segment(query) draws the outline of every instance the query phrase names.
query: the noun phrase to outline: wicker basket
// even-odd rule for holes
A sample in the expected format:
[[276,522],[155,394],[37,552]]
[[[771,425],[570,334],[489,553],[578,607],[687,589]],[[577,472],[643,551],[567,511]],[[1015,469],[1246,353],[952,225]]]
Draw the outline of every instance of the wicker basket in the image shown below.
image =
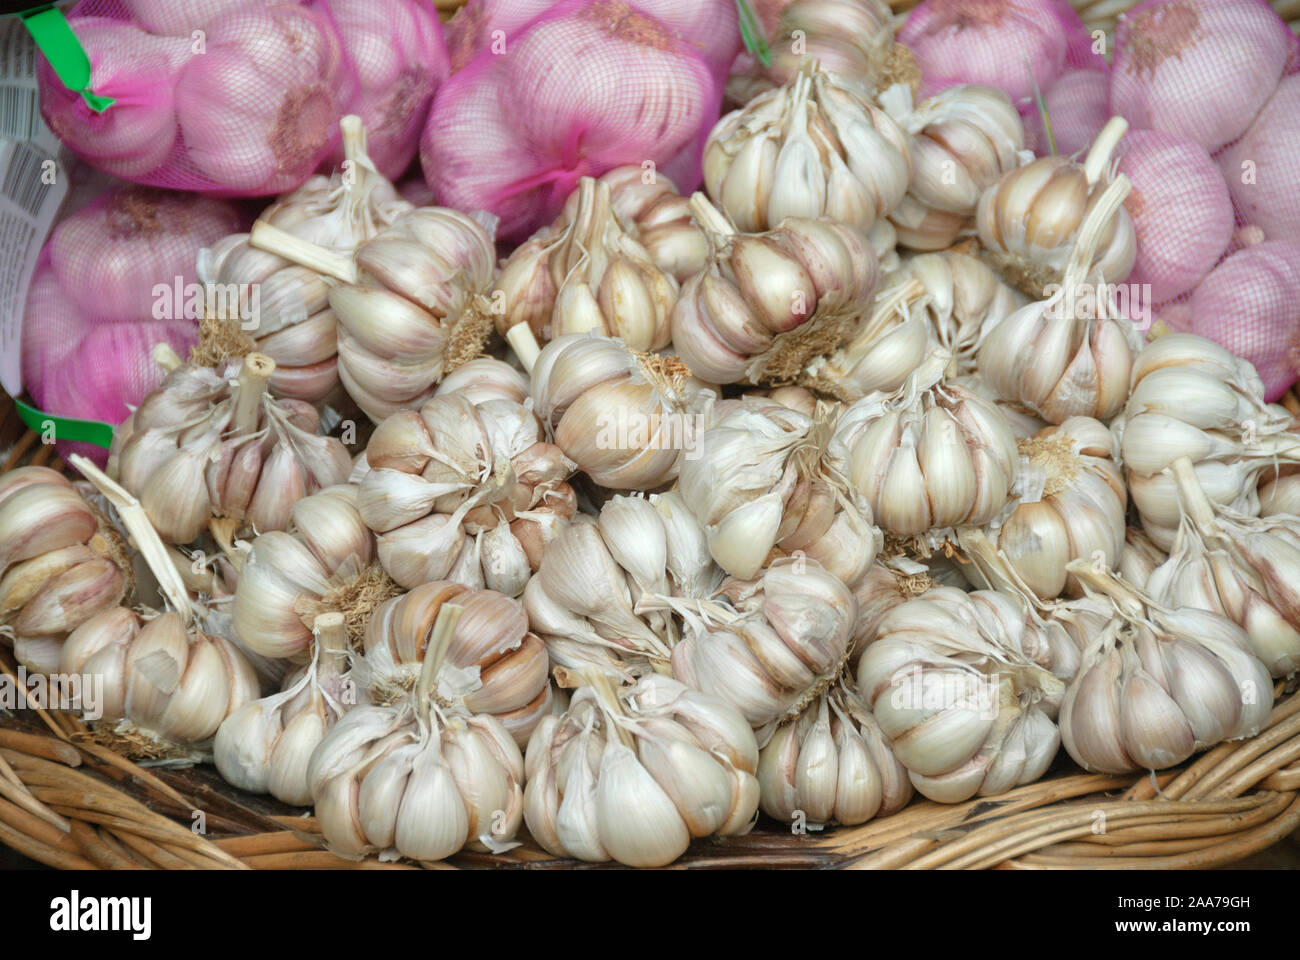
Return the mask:
[[[1252,740],[1220,745],[1184,767],[1154,776],[1084,775],[1062,754],[1047,779],[995,798],[945,805],[917,799],[898,814],[859,826],[795,835],[766,819],[747,837],[697,841],[675,866],[689,868],[1200,868],[1232,863],[1268,847],[1300,828],[1300,694],[1286,692],[1265,730]],[[145,769],[100,744],[82,720],[69,712],[24,709],[0,720],[0,843],[48,866],[70,869],[269,869],[570,868],[591,866],[555,858],[530,842],[502,856],[463,852],[447,862],[418,864],[344,860],[324,850],[315,818],[265,797],[248,795],[225,784],[210,766],[181,770]],[[19,425],[11,400],[0,398],[0,473],[29,462],[64,469],[53,450]],[[0,649],[0,668],[19,689],[16,667],[9,650]]]

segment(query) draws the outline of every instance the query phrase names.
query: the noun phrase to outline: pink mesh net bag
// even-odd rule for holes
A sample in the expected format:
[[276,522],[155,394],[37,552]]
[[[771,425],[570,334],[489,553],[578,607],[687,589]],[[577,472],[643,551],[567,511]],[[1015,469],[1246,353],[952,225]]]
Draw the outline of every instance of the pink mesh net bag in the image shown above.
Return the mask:
[[703,142],[720,112],[721,84],[699,52],[660,21],[623,0],[565,0],[506,38],[504,52],[483,51],[439,88],[422,137],[420,152],[424,173],[441,204],[463,210],[487,210],[500,217],[499,238],[518,241],[553,219],[582,176],[596,177],[617,166],[650,162],[686,191],[699,184]]
[[163,371],[152,358],[153,345],[164,341],[183,354],[197,338],[197,320],[186,316],[185,301],[193,291],[198,250],[239,229],[246,222],[237,207],[226,201],[129,185],[115,190],[57,224],[42,253],[29,290],[24,319],[22,355],[24,384],[36,406],[51,414],[118,424],[162,379]]
[[63,87],[43,58],[38,71],[43,115],[54,133],[86,161],[120,177],[151,185],[227,196],[274,194],[298,187],[333,150],[337,142],[337,119],[356,92],[356,75],[342,54],[341,42],[327,12],[289,3],[269,4],[261,0],[186,0],[181,15],[160,4],[133,4],[174,28],[189,17],[194,25],[180,36],[151,34],[133,22],[127,0],[83,0],[68,18],[91,59],[93,92],[117,100],[103,114],[95,114],[78,94]]
[[[716,77],[723,81],[742,46],[735,0],[632,0],[632,5],[655,18],[685,44],[693,46],[710,66]],[[457,13],[447,27],[447,43],[453,70],[460,70],[479,54],[496,46],[499,53],[506,38],[556,5],[554,0],[470,0]],[[773,25],[780,19],[777,9]]]
[[1219,154],[1218,160],[1242,224],[1259,238],[1300,244],[1300,192],[1297,188],[1296,174],[1300,158],[1300,75],[1283,79],[1242,137]]
[[[416,153],[422,128],[436,89],[449,73],[449,62],[441,25],[431,4],[424,0],[325,0],[320,6],[328,11],[341,40],[344,55],[356,76],[357,91],[346,111],[361,116],[368,133],[368,152],[378,171],[392,180],[408,169]],[[327,159],[327,166],[336,165],[344,160],[341,145]]]
[[1147,127],[1188,137],[1213,153],[1243,134],[1278,85],[1281,76],[1296,69],[1297,39],[1265,0],[1148,0],[1121,17],[1117,28],[1110,103],[1113,111],[1124,116],[1135,127]]
[[[1068,155],[1086,152],[1110,117],[1109,100],[1109,69],[1080,68],[1066,70],[1044,95],[1044,104],[1050,121],[1057,154]],[[1051,153],[1051,143],[1038,110],[1032,106],[1021,111],[1025,125],[1026,146],[1041,157]]]

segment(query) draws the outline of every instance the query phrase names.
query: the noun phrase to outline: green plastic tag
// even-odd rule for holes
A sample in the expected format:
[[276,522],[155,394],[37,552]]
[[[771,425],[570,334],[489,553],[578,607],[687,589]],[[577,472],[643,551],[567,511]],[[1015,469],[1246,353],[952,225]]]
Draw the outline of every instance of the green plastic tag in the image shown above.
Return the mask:
[[19,400],[15,400],[20,419],[31,429],[39,433],[44,433],[53,428],[53,439],[65,441],[89,443],[106,449],[111,446],[114,428],[109,424],[96,421],[80,420],[51,415],[37,409]]
[[771,51],[767,41],[764,29],[748,0],[736,0],[739,16],[740,29],[746,48],[766,67],[771,66]]
[[97,113],[102,113],[115,102],[114,98],[98,96],[89,89],[91,80],[91,65],[87,54],[61,11],[51,5],[40,9],[27,12],[21,15],[24,24],[37,46],[48,60],[62,84],[69,89],[79,92],[90,109]]

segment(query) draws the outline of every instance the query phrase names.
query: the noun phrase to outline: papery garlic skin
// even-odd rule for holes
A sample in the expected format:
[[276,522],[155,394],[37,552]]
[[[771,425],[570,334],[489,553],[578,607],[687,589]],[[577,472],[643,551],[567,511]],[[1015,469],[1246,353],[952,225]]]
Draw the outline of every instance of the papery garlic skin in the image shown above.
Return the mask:
[[[215,736],[224,720],[259,695],[258,677],[250,663],[229,639],[187,627],[179,614],[170,611],[146,620],[126,608],[113,607],[90,618],[68,636],[57,667],[60,673],[103,677],[102,702],[97,721],[116,724],[113,731],[142,749],[145,755],[167,754],[176,749],[206,742]],[[85,701],[79,706],[87,710],[94,705]]]
[[1110,425],[1120,444],[1120,451],[1132,499],[1139,512],[1144,530],[1162,550],[1171,548],[1181,518],[1176,483],[1167,469],[1182,456],[1190,459],[1204,493],[1212,502],[1253,517],[1261,512],[1257,485],[1277,467],[1295,462],[1300,455],[1300,438],[1289,432],[1293,418],[1284,408],[1265,404],[1263,384],[1252,367],[1213,342],[1191,334],[1170,334],[1148,343],[1134,359],[1132,389],[1123,414]]
[[1054,720],[1065,686],[1051,672],[1052,647],[1039,622],[1027,618],[1027,607],[1009,595],[986,590],[968,594],[950,587],[939,587],[892,610],[880,624],[877,639],[867,647],[858,664],[857,686],[919,793],[941,802],[958,802],[976,795],[993,796],[1042,777],[1055,755],[1061,739]]
[[387,703],[416,686],[430,632],[444,603],[456,603],[464,612],[449,642],[434,694],[439,702],[498,720],[521,748],[552,705],[546,646],[530,629],[522,604],[493,590],[475,590],[445,580],[424,584],[376,606],[367,624],[363,644],[364,658],[357,668],[358,685],[365,687],[372,702]]
[[64,642],[70,633],[101,611],[116,608],[127,593],[130,582],[129,560],[115,533],[102,524],[99,516],[64,476],[46,467],[26,466],[0,476],[0,635],[11,639],[16,660],[33,673],[56,674]]
[[934,251],[950,247],[963,232],[970,232],[982,192],[1026,160],[1023,123],[1013,104],[1002,90],[975,84],[962,84],[945,89],[901,116],[901,126],[910,137],[912,168],[907,197],[910,202],[893,221],[903,245],[914,249]]
[[524,767],[520,751],[499,721],[493,718],[458,714],[434,718],[428,727],[418,722],[410,703],[387,707],[360,704],[337,723],[314,751],[307,774],[317,817],[329,848],[341,856],[356,858],[374,853],[426,861],[441,860],[465,848],[487,853],[508,849],[522,820]]
[[[1093,145],[1084,164],[1059,156],[1043,157],[1008,172],[981,194],[975,216],[979,240],[1003,276],[1032,296],[1041,296],[1052,283],[1061,283],[1084,221],[1113,180],[1105,172],[1111,154],[1127,127],[1121,118],[1113,118]],[[1119,283],[1128,277],[1136,257],[1136,235],[1128,211],[1120,205],[1106,216],[1097,232],[1096,245],[1083,265],[1088,278],[1099,272],[1105,283]]]
[[913,788],[905,767],[898,761],[874,718],[853,692],[838,686],[820,696],[796,720],[780,728],[760,752],[758,771],[761,807],[768,816],[783,822],[792,822],[801,815],[814,827],[831,823],[854,825],[897,812],[912,798]]
[[166,543],[186,544],[196,540],[215,517],[233,520],[239,530],[280,531],[288,524],[293,506],[302,497],[347,480],[353,464],[341,440],[317,435],[321,417],[310,404],[293,399],[272,400],[265,392],[275,364],[263,355],[251,354],[241,360],[229,361],[214,369],[181,365],[172,371],[162,385],[141,404],[115,439],[108,472],[127,490],[139,498],[150,521]]
[[621,166],[607,172],[599,178],[610,187],[613,208],[621,223],[644,248],[655,264],[682,283],[705,267],[709,250],[706,236],[693,222],[688,198],[681,195],[674,182],[658,171],[637,166]]
[[695,455],[705,417],[716,397],[714,389],[693,377],[677,357],[633,352],[620,340],[589,334],[573,334],[553,340],[541,352],[532,371],[532,397],[535,411],[560,450],[596,483],[614,490],[650,490],[675,479],[682,459]]
[[496,253],[492,235],[472,217],[447,208],[427,207],[408,212],[356,251],[359,282],[337,285],[329,291],[329,304],[338,321],[339,375],[349,394],[376,423],[400,409],[416,409],[430,396],[443,375],[480,354],[492,323],[492,304],[486,299],[495,274]]
[[725,576],[709,555],[704,532],[677,491],[643,498],[616,496],[606,503],[595,523],[576,521],[565,529],[550,546],[521,597],[532,629],[543,636],[556,672],[578,677],[593,669],[621,680],[657,670],[663,673],[681,632],[674,611],[674,601],[703,601],[712,597]]
[[632,867],[666,866],[685,852],[692,838],[747,834],[756,816],[759,798],[758,749],[751,731],[732,706],[665,676],[650,675],[616,692],[605,683],[599,690],[588,685],[575,692],[565,714],[545,718],[529,742],[525,763],[528,780],[524,798],[524,818],[534,839],[549,852],[590,862],[614,860]]
[[859,230],[827,218],[786,217],[775,229],[759,234],[738,233],[722,214],[697,193],[690,202],[697,221],[711,240],[710,264],[684,284],[671,321],[674,348],[693,374],[710,383],[783,383],[793,380],[810,359],[834,349],[843,341],[862,312],[869,308],[879,277],[879,266],[868,238]]
[[271,531],[256,538],[242,568],[232,607],[233,626],[242,643],[254,652],[267,657],[302,659],[311,641],[313,625],[318,614],[332,612],[348,613],[357,593],[383,589],[382,581],[375,576],[376,540],[363,521],[357,506],[358,492],[351,484],[330,487],[293,505],[292,522],[288,531]]
[[544,549],[574,512],[577,502],[566,480],[574,467],[557,446],[545,441],[539,420],[528,407],[509,399],[486,399],[477,405],[458,392],[431,397],[418,411],[400,411],[380,423],[366,448],[370,469],[361,483],[357,500],[361,518],[377,535],[377,558],[395,582],[409,589],[430,581],[448,579],[518,597],[540,560]]
[[831,684],[848,657],[857,607],[851,591],[814,561],[801,558],[780,560],[770,566],[753,582],[731,580],[723,586],[731,606],[687,621],[684,636],[672,652],[672,674],[687,685],[733,703],[757,731],[762,744],[780,720],[794,716]]
[[875,393],[849,406],[840,418],[829,448],[829,460],[846,479],[884,533],[902,537],[917,537],[960,524],[986,524],[1005,508],[1018,478],[1019,454],[1012,428],[998,408],[968,390],[942,380],[951,357],[944,352],[932,355],[895,394]]
[[840,481],[829,474],[821,458],[834,421],[834,409],[822,403],[811,417],[769,399],[746,398],[717,405],[710,427],[700,437],[698,455],[684,459],[679,472],[679,489],[683,501],[704,528],[710,553],[721,568],[741,579],[753,579],[774,557],[791,556],[810,558],[846,584],[854,584],[865,572],[882,544],[870,514],[847,500]]
[[516,324],[527,323],[537,337],[544,341],[570,334],[593,332],[622,339],[633,351],[657,351],[669,345],[671,312],[679,293],[676,279],[653,262],[649,254],[623,226],[613,209],[610,184],[584,176],[560,219],[523,245],[503,263],[498,287],[504,294],[504,311],[496,316],[497,331],[503,335]]
[[1030,440],[1020,441],[1019,449],[1028,462],[1027,475],[1044,483],[1038,499],[1022,501],[995,531],[995,540],[1018,574],[1040,599],[1051,599],[1066,593],[1078,597],[1082,588],[1064,570],[1069,561],[1081,558],[1111,568],[1117,563],[1124,546],[1127,495],[1122,473],[1113,460],[1117,446],[1107,426],[1091,418],[1071,417],[1057,427],[1048,427]]
[[759,96],[743,108],[722,118],[711,133],[703,154],[706,191],[741,232],[759,232],[776,228],[786,217],[827,218],[864,231],[899,204],[913,172],[908,137],[885,111],[837,76],[807,66],[781,87]]

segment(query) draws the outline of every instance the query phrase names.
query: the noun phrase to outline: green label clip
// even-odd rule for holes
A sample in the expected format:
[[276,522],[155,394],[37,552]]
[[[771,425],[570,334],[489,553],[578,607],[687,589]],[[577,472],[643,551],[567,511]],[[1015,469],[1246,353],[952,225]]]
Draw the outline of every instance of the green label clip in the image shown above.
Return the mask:
[[80,420],[52,415],[39,410],[19,400],[15,401],[20,419],[32,430],[42,434],[50,434],[50,439],[63,441],[89,443],[106,449],[111,446],[114,429],[112,425],[96,421]]
[[92,111],[101,114],[115,102],[114,98],[99,96],[90,90],[91,66],[89,58],[73,30],[61,11],[49,4],[41,8],[20,14],[24,25],[64,86],[79,93]]

